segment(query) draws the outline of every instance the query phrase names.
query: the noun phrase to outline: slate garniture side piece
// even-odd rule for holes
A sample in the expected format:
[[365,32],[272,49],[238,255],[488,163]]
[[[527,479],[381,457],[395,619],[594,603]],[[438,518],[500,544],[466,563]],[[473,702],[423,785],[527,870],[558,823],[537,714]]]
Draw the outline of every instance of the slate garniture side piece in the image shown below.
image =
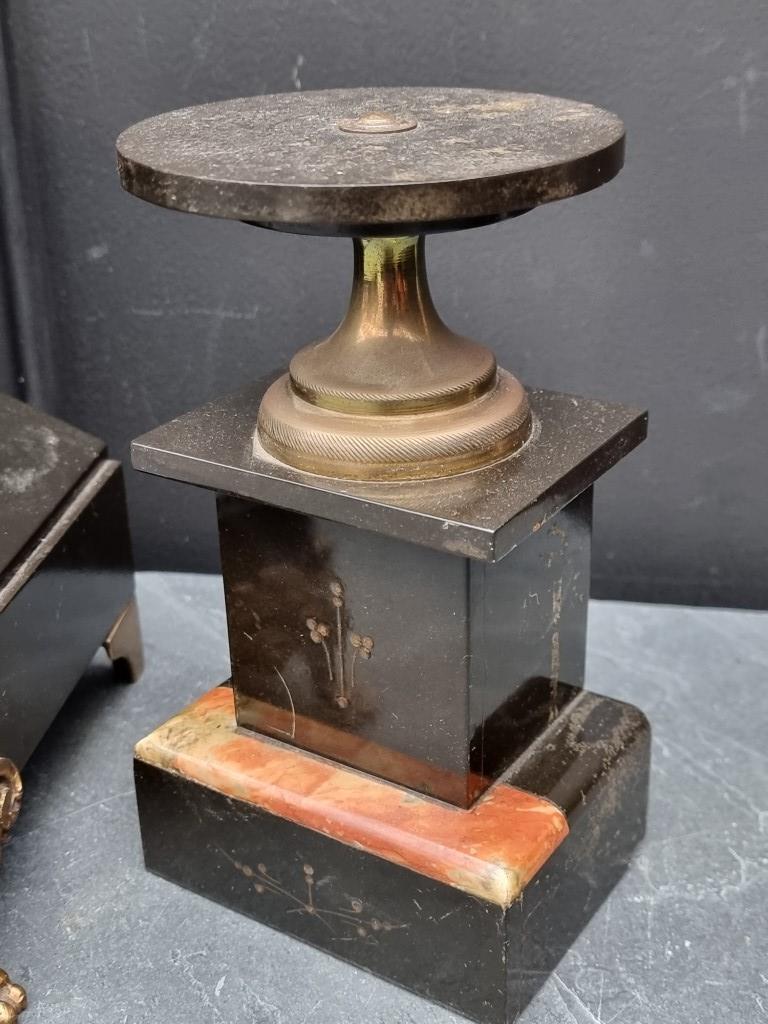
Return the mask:
[[134,598],[133,567],[122,471],[119,462],[108,458],[102,441],[5,395],[0,395],[0,693],[0,754],[21,769],[101,644],[105,646],[119,673],[132,680],[139,676],[142,666],[141,636]]
[[116,141],[123,188],[154,205],[298,232],[352,237],[353,279],[348,309],[336,331],[295,351],[286,372],[188,413],[134,441],[131,458],[137,469],[218,491],[219,527],[232,668],[231,688],[217,689],[137,745],[136,778],[146,863],[162,875],[488,1024],[511,1022],[623,870],[644,826],[648,761],[647,724],[638,711],[582,691],[593,483],[645,438],[646,414],[626,406],[523,386],[483,344],[453,332],[433,307],[426,272],[426,234],[487,224],[596,188],[613,178],[623,163],[624,127],[616,114],[563,98],[485,90],[404,88],[340,90],[243,98],[160,114],[129,128]]

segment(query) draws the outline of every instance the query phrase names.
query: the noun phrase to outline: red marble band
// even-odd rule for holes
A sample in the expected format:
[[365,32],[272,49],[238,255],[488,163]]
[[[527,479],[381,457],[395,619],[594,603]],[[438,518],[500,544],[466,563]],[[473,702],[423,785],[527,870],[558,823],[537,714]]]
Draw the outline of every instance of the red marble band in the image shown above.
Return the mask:
[[564,813],[547,800],[503,784],[495,785],[469,810],[452,807],[256,734],[246,735],[237,730],[232,689],[218,686],[144,739],[136,747],[136,758],[344,842],[506,908],[512,903],[566,836],[569,828]]

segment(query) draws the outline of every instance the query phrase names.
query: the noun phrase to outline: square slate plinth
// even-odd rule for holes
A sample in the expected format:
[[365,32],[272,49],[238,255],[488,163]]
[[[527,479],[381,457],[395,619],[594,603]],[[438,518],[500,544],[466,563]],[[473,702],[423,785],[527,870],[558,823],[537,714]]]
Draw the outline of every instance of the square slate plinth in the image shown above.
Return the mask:
[[493,562],[505,556],[641,442],[647,434],[647,413],[626,406],[536,389],[528,389],[536,426],[532,439],[517,455],[487,468],[447,478],[395,483],[370,483],[327,478],[295,470],[270,457],[262,448],[256,434],[257,410],[267,384],[263,382],[207,404],[140,437],[132,444],[132,462],[136,469],[375,532],[458,555]]
[[218,502],[221,557],[238,724],[467,808],[558,712],[558,682],[577,687],[583,684],[591,533],[592,488],[588,488],[499,563],[489,563],[245,499],[220,494]]
[[240,725],[462,807],[468,807],[558,713],[558,683],[580,688],[583,679],[589,576],[593,480],[645,437],[646,414],[620,406],[541,391],[530,392],[536,428],[530,442],[518,455],[483,470],[419,483],[372,484],[324,478],[285,467],[263,452],[254,428],[262,384],[190,412],[133,443],[133,462],[138,468],[218,490],[219,531],[237,720]]

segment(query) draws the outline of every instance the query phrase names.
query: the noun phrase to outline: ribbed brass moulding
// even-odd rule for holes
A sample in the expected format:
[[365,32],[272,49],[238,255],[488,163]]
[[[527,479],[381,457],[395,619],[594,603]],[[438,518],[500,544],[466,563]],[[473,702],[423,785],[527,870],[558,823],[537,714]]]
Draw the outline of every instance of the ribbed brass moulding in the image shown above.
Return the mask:
[[260,443],[276,459],[306,471],[333,477],[375,480],[417,479],[452,475],[495,462],[517,451],[531,435],[531,414],[524,388],[510,373],[498,368],[492,351],[451,331],[440,319],[430,297],[424,262],[424,236],[354,238],[354,284],[346,317],[331,336],[299,351],[290,363],[289,372],[277,380],[264,395],[257,420]]

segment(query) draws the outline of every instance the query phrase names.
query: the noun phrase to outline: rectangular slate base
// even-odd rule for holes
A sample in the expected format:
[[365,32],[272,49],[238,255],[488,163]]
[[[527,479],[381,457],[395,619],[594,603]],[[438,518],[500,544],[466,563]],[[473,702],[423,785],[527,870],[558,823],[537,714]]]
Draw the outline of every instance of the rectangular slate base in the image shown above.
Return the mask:
[[[522,755],[497,785],[468,811],[445,805],[266,739],[244,737],[222,719],[212,719],[210,754],[201,753],[199,712],[195,705],[139,744],[134,766],[146,866],[157,874],[366,969],[478,1021],[500,1023],[514,1021],[619,878],[644,830],[649,760],[649,725],[634,707],[577,690],[547,731]],[[509,882],[507,898],[496,883],[500,863]],[[219,710],[227,703],[220,687],[199,704],[217,695]],[[386,805],[401,808],[387,826]]]

